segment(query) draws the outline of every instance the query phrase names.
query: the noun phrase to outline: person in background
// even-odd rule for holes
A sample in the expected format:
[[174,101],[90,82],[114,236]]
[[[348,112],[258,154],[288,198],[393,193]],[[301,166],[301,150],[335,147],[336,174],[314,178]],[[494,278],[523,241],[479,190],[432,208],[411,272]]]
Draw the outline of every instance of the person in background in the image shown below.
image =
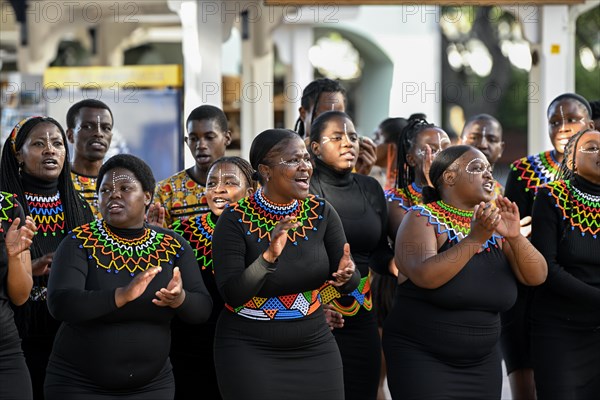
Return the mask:
[[85,99],[70,107],[66,115],[67,127],[66,134],[69,142],[73,144],[73,161],[71,165],[71,175],[75,188],[88,202],[97,219],[101,217],[98,210],[98,198],[96,190],[96,181],[99,170],[110,147],[113,134],[112,132],[114,121],[112,112],[106,104],[98,100],[92,99]]
[[409,123],[406,119],[398,117],[399,118],[388,118],[380,123],[376,132],[375,137],[377,156],[377,160],[375,165],[385,170],[385,177],[384,190],[388,190],[392,188],[396,180],[396,166],[397,162],[396,157],[397,150],[396,145],[399,136],[402,131]]
[[395,257],[397,268],[408,280],[399,280],[393,307],[384,324],[383,344],[388,370],[388,383],[393,399],[447,398],[466,399],[500,399],[502,384],[501,361],[497,346],[501,328],[500,312],[511,307],[516,298],[516,280],[528,285],[538,285],[544,282],[547,272],[546,261],[520,232],[518,207],[500,195],[493,206],[493,179],[490,165],[482,153],[471,146],[458,145],[444,149],[433,161],[429,174],[433,187],[423,187],[423,205],[414,206],[405,216],[396,236]]
[[[328,111],[346,111],[347,102],[346,91],[339,82],[326,78],[313,80],[303,91],[299,111],[299,117],[296,122],[295,131],[303,138],[309,140],[313,121],[322,113]],[[355,168],[355,172],[368,176],[377,159],[376,147],[373,141],[369,138],[361,136],[359,146],[359,153]]]
[[198,397],[198,390],[201,390],[201,397],[212,399],[220,399],[214,363],[213,349],[215,334],[216,321],[224,306],[223,302],[215,284],[212,251],[212,241],[215,225],[227,206],[234,204],[243,198],[252,195],[258,187],[252,178],[253,170],[248,161],[238,157],[222,157],[215,161],[209,169],[206,186],[206,198],[211,211],[188,220],[177,220],[172,224],[171,229],[182,236],[192,247],[206,286],[213,300],[213,308],[209,319],[201,325],[188,324],[176,317],[172,323],[171,350],[170,354],[175,380],[175,399],[194,399]]
[[591,101],[590,104],[592,112],[591,118],[594,123],[594,127],[597,129],[600,129],[600,98],[599,100]]
[[170,338],[170,322],[175,315],[189,323],[201,323],[209,317],[213,303],[205,287],[192,249],[184,239],[172,231],[145,224],[146,209],[150,204],[155,183],[151,168],[136,156],[122,154],[111,157],[101,168],[98,175],[99,207],[103,218],[73,229],[55,252],[55,266],[48,285],[48,306],[53,316],[62,323],[56,338],[50,359],[44,388],[46,400],[137,399],[172,399],[175,391],[172,370],[169,360]]
[[[463,128],[460,139],[462,144],[473,146],[481,151],[486,157],[488,161],[493,168],[502,155],[505,145],[503,138],[503,134],[502,127],[498,120],[492,116],[487,114],[478,114],[468,119]],[[495,186],[494,190],[497,195],[501,195],[505,192],[503,186],[495,179]]]
[[27,400],[32,399],[32,390],[30,377],[21,347],[21,342],[14,321],[13,313],[10,304],[21,305],[27,301],[33,284],[31,272],[31,261],[29,248],[37,228],[31,217],[26,218],[22,208],[13,193],[0,192],[0,338],[0,400],[7,400],[20,399]]
[[350,293],[358,287],[360,275],[352,259],[339,216],[328,202],[309,194],[312,164],[303,139],[292,130],[272,129],[263,132],[254,138],[250,151],[250,161],[261,186],[254,194],[239,201],[220,216],[213,234],[213,260],[217,287],[226,304],[218,319],[215,337],[215,365],[221,394],[225,400],[250,399],[342,399],[344,395],[342,363],[338,347],[324,317],[319,289],[326,283],[333,284],[342,293]]
[[349,116],[339,111],[328,111],[316,118],[312,124],[310,138],[310,152],[313,156],[315,168],[310,183],[310,192],[331,204],[339,215],[358,270],[362,277],[359,287],[349,294],[343,295],[333,286],[326,286],[321,289],[322,301],[344,316],[344,327],[333,331],[341,354],[344,367],[344,379],[345,399],[375,400],[377,396],[381,361],[381,345],[375,314],[372,310],[372,294],[370,288],[370,268],[382,274],[390,274],[393,255],[387,239],[387,204],[380,184],[372,177],[352,173],[359,151],[359,137]]
[[[190,219],[210,211],[205,196],[206,192],[205,187],[208,170],[211,164],[220,157],[224,156],[226,147],[231,143],[231,133],[228,128],[226,116],[222,110],[210,105],[203,105],[194,109],[188,117],[186,123],[187,134],[185,141],[195,160],[195,166],[179,172],[164,180],[158,182],[154,196],[153,205],[148,209],[149,220],[157,221],[164,221],[163,226],[170,226],[176,219]],[[164,211],[164,216],[155,215]]]
[[600,313],[600,204],[600,134],[599,130],[584,129],[571,138],[565,147],[563,163],[557,179],[539,188],[533,207],[533,226],[531,242],[544,256],[548,264],[548,279],[533,293],[531,317],[532,321],[531,345],[537,395],[540,400],[551,399],[595,399],[600,393]]
[[[552,100],[547,108],[548,132],[553,149],[519,159],[512,163],[505,187],[505,195],[516,203],[522,218],[530,217],[537,187],[555,180],[564,157],[564,148],[570,137],[583,129],[593,127],[591,107],[586,99],[576,93],[564,93]],[[516,400],[527,400],[535,398],[535,387],[531,357],[529,315],[532,291],[526,286],[518,285],[518,297],[514,306],[502,314],[503,327],[501,341],[502,351],[511,385],[512,396]],[[523,230],[531,231],[531,225],[524,223]]]
[[38,228],[31,247],[33,286],[27,302],[14,310],[16,324],[22,340],[22,346],[31,377],[34,399],[43,399],[43,386],[48,360],[59,324],[49,313],[47,305],[47,285],[53,264],[53,256],[59,244],[69,231],[77,226],[90,222],[94,218],[89,205],[75,189],[72,183],[66,134],[58,122],[50,117],[35,116],[25,119],[16,125],[4,144],[0,168],[0,190],[16,194],[18,199],[22,199],[24,214],[32,218]]

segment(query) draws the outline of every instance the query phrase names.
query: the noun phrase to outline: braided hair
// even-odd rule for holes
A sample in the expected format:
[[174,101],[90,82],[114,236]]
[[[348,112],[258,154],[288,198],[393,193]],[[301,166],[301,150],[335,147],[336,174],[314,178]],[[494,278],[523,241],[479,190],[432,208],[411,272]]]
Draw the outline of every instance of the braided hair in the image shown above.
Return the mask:
[[255,190],[257,189],[257,181],[253,179],[254,170],[248,161],[242,158],[234,156],[229,157],[222,157],[214,161],[210,166],[208,170],[209,172],[214,167],[223,164],[233,164],[237,166],[243,174],[245,176],[248,186]]
[[[65,146],[65,162],[58,178],[58,188],[64,209],[66,226],[64,230],[68,231],[93,220],[93,216],[88,206],[75,189],[71,177],[71,173],[69,149],[66,145],[67,139],[64,129],[57,121],[50,117],[37,116],[30,118],[23,123],[18,124],[15,128],[16,132],[8,137],[3,146],[0,167],[0,190],[16,194],[21,201],[25,201],[25,193],[20,176],[20,167],[15,153],[20,151],[32,130],[38,125],[44,123],[51,123],[59,129]],[[39,246],[38,240],[33,242],[32,249],[32,257],[39,257],[44,253]],[[30,214],[28,208],[25,203],[23,208],[26,216]]]
[[[314,112],[318,107],[319,100],[322,93],[341,93],[344,97],[344,102],[346,102],[346,91],[339,82],[326,78],[313,80],[309,85],[307,85],[302,94],[301,105],[305,110],[313,109],[313,115],[311,119],[314,119]],[[300,137],[304,138],[305,134],[305,124],[310,126],[313,121],[304,121],[299,117],[296,122],[294,129]]]
[[576,161],[577,147],[580,139],[585,133],[589,132],[598,131],[595,129],[587,128],[580,131],[571,137],[565,146],[564,151],[564,156],[563,161],[557,174],[556,180],[570,180],[574,178],[576,169]]
[[420,118],[413,118],[408,120],[408,125],[404,128],[398,137],[397,146],[397,153],[396,160],[397,162],[396,189],[402,189],[408,194],[408,187],[416,180],[416,174],[415,167],[408,164],[407,157],[413,147],[416,143],[418,135],[425,130],[437,127],[433,124],[428,122],[424,119]]

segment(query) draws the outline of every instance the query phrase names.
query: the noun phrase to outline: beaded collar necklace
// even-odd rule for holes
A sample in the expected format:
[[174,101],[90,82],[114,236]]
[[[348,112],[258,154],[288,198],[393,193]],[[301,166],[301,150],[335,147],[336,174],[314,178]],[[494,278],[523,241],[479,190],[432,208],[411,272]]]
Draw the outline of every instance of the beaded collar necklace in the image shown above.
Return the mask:
[[322,219],[322,215],[317,214],[316,209],[324,204],[323,202],[318,200],[314,195],[310,195],[301,201],[295,200],[291,203],[286,205],[273,203],[264,197],[262,187],[253,194],[243,199],[230,208],[231,212],[238,211],[241,215],[238,222],[247,225],[247,236],[256,233],[258,237],[257,241],[260,242],[266,238],[270,243],[271,237],[271,233],[278,222],[288,216],[294,216],[301,226],[295,229],[289,230],[287,234],[289,240],[296,246],[299,239],[308,240],[307,233],[312,230],[317,231],[316,221]]
[[170,229],[181,235],[185,239],[189,242],[200,265],[202,270],[210,269],[214,272],[214,267],[212,257],[212,241],[215,225],[211,218],[213,213],[209,212],[205,214],[200,215],[188,220],[175,220]]
[[547,151],[527,157],[518,161],[511,166],[512,169],[519,172],[518,180],[522,180],[525,181],[526,187],[525,191],[529,191],[541,185],[555,180],[561,165],[556,159],[553,151]]
[[412,182],[407,191],[402,188],[393,188],[385,192],[385,195],[389,202],[398,201],[398,205],[407,211],[411,206],[422,203],[422,188],[418,186],[415,182]]
[[[440,200],[436,202],[423,205],[419,205],[412,208],[419,212],[418,216],[423,216],[428,218],[428,223],[432,225],[436,228],[436,234],[439,235],[446,233],[450,242],[458,243],[470,233],[471,227],[471,222],[474,212],[472,211],[458,209]],[[495,233],[481,247],[489,250],[490,246],[498,247],[498,242],[502,237]]]
[[88,259],[94,259],[96,267],[101,267],[108,273],[114,272],[116,274],[125,269],[133,277],[136,271],[142,272],[151,267],[161,266],[164,262],[173,265],[173,258],[179,258],[180,254],[184,249],[181,245],[173,236],[146,228],[140,237],[132,239],[125,239],[112,232],[104,220],[96,220],[88,224],[73,229],[70,235],[72,239],[79,239],[83,242],[78,247],[88,251]]
[[590,194],[582,191],[573,185],[568,179],[567,181],[555,181],[547,185],[549,190],[548,196],[554,197],[556,202],[555,207],[559,208],[563,220],[567,221],[572,230],[578,229],[583,237],[589,233],[595,240],[600,232],[600,196]]

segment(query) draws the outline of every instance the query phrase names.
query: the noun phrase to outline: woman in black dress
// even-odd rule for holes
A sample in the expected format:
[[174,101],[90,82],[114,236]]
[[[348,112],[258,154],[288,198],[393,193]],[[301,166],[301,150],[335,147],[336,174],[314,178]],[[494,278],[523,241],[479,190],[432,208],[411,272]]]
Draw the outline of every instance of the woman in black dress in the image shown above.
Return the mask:
[[172,322],[171,350],[170,354],[176,386],[175,399],[197,399],[198,397],[216,400],[220,398],[214,363],[214,343],[216,320],[223,309],[224,303],[217,289],[214,277],[214,266],[212,254],[212,239],[216,223],[226,207],[253,193],[256,189],[256,181],[252,180],[253,169],[247,161],[238,157],[220,157],[209,167],[206,179],[206,198],[210,212],[185,220],[175,220],[170,228],[188,241],[194,251],[205,285],[213,299],[213,308],[209,319],[202,324],[189,324],[176,317]]
[[[31,217],[25,218],[23,210],[15,195],[0,191],[0,337],[0,400],[31,399],[32,395],[31,381],[21,347],[21,342],[14,321],[13,312],[9,304],[21,305],[27,301],[33,282],[31,274],[31,261],[29,248],[34,234],[37,229]],[[26,222],[19,227],[21,220]]]
[[319,288],[326,283],[334,284],[343,293],[349,293],[358,286],[360,275],[354,266],[339,217],[330,204],[309,194],[312,165],[303,140],[293,131],[281,129],[263,131],[253,141],[250,152],[250,161],[262,186],[257,192],[225,210],[218,220],[213,237],[213,260],[217,286],[226,304],[217,322],[215,345],[215,363],[220,390],[224,399],[344,399],[342,365],[339,350],[324,318]]
[[596,399],[600,393],[600,283],[600,131],[588,129],[580,132],[571,138],[565,149],[565,159],[557,180],[539,188],[533,207],[532,242],[546,258],[548,265],[548,277],[546,282],[534,291],[532,303],[532,355],[538,399]]
[[347,114],[339,111],[329,111],[316,118],[311,128],[310,147],[315,166],[310,183],[310,192],[327,201],[334,207],[342,222],[347,241],[352,249],[352,255],[362,278],[358,288],[349,294],[342,294],[334,287],[327,285],[321,289],[322,302],[329,304],[344,317],[344,327],[333,331],[341,354],[344,367],[344,387],[346,399],[375,400],[377,396],[381,362],[381,346],[375,313],[372,309],[372,295],[370,287],[370,268],[383,274],[388,274],[392,263],[393,253],[387,239],[387,206],[382,187],[374,178],[352,173],[359,152],[359,139],[352,121]]
[[500,334],[500,312],[509,308],[516,299],[516,279],[528,285],[539,285],[546,277],[547,265],[540,253],[520,233],[518,209],[515,204],[500,196],[492,206],[494,184],[489,163],[480,151],[469,146],[455,146],[442,151],[433,161],[429,175],[434,188],[424,187],[424,205],[413,207],[404,218],[396,236],[395,258],[399,271],[409,279],[398,285],[394,305],[384,325],[383,344],[388,370],[388,384],[394,399],[452,398],[469,399],[499,399],[501,392],[501,363],[496,344]]
[[152,172],[146,163],[132,155],[117,155],[108,160],[100,169],[98,177],[99,209],[104,218],[73,229],[58,248],[48,290],[48,305],[53,316],[62,323],[54,344],[45,383],[45,395],[48,400],[129,399],[169,399],[174,397],[174,382],[169,358],[170,340],[170,321],[176,315],[189,323],[200,323],[209,317],[212,306],[212,301],[205,287],[192,250],[185,240],[170,230],[144,224],[146,209],[150,203],[155,183]]
[[34,399],[43,399],[43,384],[47,365],[55,335],[60,323],[53,319],[47,308],[47,285],[55,251],[62,240],[72,228],[93,221],[93,215],[88,204],[76,191],[72,183],[66,134],[58,122],[49,117],[36,116],[25,119],[16,125],[4,144],[0,166],[0,190],[16,194],[22,203],[25,215],[31,216],[38,228],[31,247],[32,273],[34,282],[28,301],[21,306],[15,308],[15,321],[21,337],[23,350],[31,377]]
[[[593,127],[591,106],[586,99],[576,93],[564,93],[552,100],[547,108],[548,132],[553,148],[537,154],[533,154],[515,161],[511,165],[511,170],[507,178],[505,195],[517,204],[521,218],[530,221],[534,199],[537,188],[555,180],[563,162],[565,145],[568,139],[583,129]],[[518,291],[517,301],[513,307],[502,314],[502,326],[501,346],[511,386],[513,397],[517,399],[527,399],[535,397],[535,387],[533,373],[533,363],[531,355],[530,316],[532,289],[522,285],[517,285]],[[524,222],[525,228],[531,230],[531,223]]]

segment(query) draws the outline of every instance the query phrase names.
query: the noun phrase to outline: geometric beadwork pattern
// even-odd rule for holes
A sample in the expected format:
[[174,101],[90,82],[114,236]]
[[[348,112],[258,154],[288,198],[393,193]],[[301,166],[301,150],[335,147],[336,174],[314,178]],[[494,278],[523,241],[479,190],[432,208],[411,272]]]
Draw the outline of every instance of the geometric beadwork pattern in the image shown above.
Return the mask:
[[554,156],[554,150],[528,156],[516,161],[511,165],[511,169],[518,172],[519,175],[517,179],[525,182],[526,186],[525,191],[534,190],[539,186],[555,180],[558,172],[560,168],[560,164]]
[[[430,203],[423,205],[414,206],[413,209],[419,212],[418,216],[423,216],[428,218],[428,223],[436,228],[436,232],[437,236],[446,233],[450,242],[458,243],[470,233],[471,227],[471,222],[474,211],[462,210],[451,206],[441,200],[436,202]],[[494,232],[490,238],[483,244],[482,248],[489,250],[489,246],[493,246],[498,247],[498,240],[502,240],[503,237]]]
[[302,200],[296,200],[288,205],[281,205],[270,202],[262,195],[262,188],[252,195],[242,199],[236,203],[230,208],[230,212],[238,212],[240,216],[237,221],[247,226],[246,234],[258,233],[258,243],[266,238],[270,243],[271,239],[271,233],[279,221],[288,216],[293,216],[297,221],[301,223],[300,227],[288,230],[287,236],[293,245],[297,245],[300,238],[308,240],[307,233],[312,230],[317,231],[315,221],[323,219],[322,215],[317,214],[315,210],[324,203],[320,201],[313,195],[308,195],[308,197]]
[[102,267],[109,273],[113,272],[117,274],[125,268],[132,277],[136,271],[142,272],[152,267],[161,266],[164,262],[173,265],[173,258],[179,258],[184,248],[173,236],[146,228],[140,237],[132,239],[125,239],[114,234],[106,224],[104,220],[96,220],[88,224],[73,229],[71,233],[71,239],[79,239],[83,242],[78,248],[85,248],[88,252],[88,259],[95,259],[97,268]]
[[243,317],[258,320],[281,320],[302,318],[315,312],[321,306],[321,298],[318,289],[301,293],[268,298],[258,297],[254,297],[241,307],[234,308],[227,304],[224,306],[229,310]]
[[41,232],[45,237],[49,234],[56,236],[57,232],[64,233],[65,223],[65,218],[59,192],[58,192],[53,196],[46,196],[25,192],[25,195],[29,212],[38,228],[37,234]]
[[[320,289],[321,299],[324,304],[331,304],[335,310],[346,316],[355,316],[362,306],[369,312],[372,308],[372,293],[370,289],[370,270],[368,276],[361,278],[359,285],[354,291],[346,295],[342,295],[337,289],[337,288],[327,283]],[[337,299],[342,298],[347,298],[352,296],[355,300],[349,305],[341,305]]]
[[554,198],[556,202],[555,207],[559,209],[563,218],[570,226],[572,230],[578,229],[583,237],[587,233],[596,239],[600,230],[600,196],[593,195],[584,192],[573,186],[569,180],[565,181],[555,181],[545,185],[549,190],[548,195]]
[[422,204],[422,188],[418,186],[413,182],[408,188],[408,192],[406,192],[404,188],[395,188],[385,191],[385,196],[389,202],[398,201],[398,206],[402,208],[407,212],[412,205]]
[[209,268],[214,272],[212,256],[212,239],[215,225],[212,219],[212,212],[207,213],[187,220],[175,220],[170,228],[189,242],[200,265],[202,270]]

